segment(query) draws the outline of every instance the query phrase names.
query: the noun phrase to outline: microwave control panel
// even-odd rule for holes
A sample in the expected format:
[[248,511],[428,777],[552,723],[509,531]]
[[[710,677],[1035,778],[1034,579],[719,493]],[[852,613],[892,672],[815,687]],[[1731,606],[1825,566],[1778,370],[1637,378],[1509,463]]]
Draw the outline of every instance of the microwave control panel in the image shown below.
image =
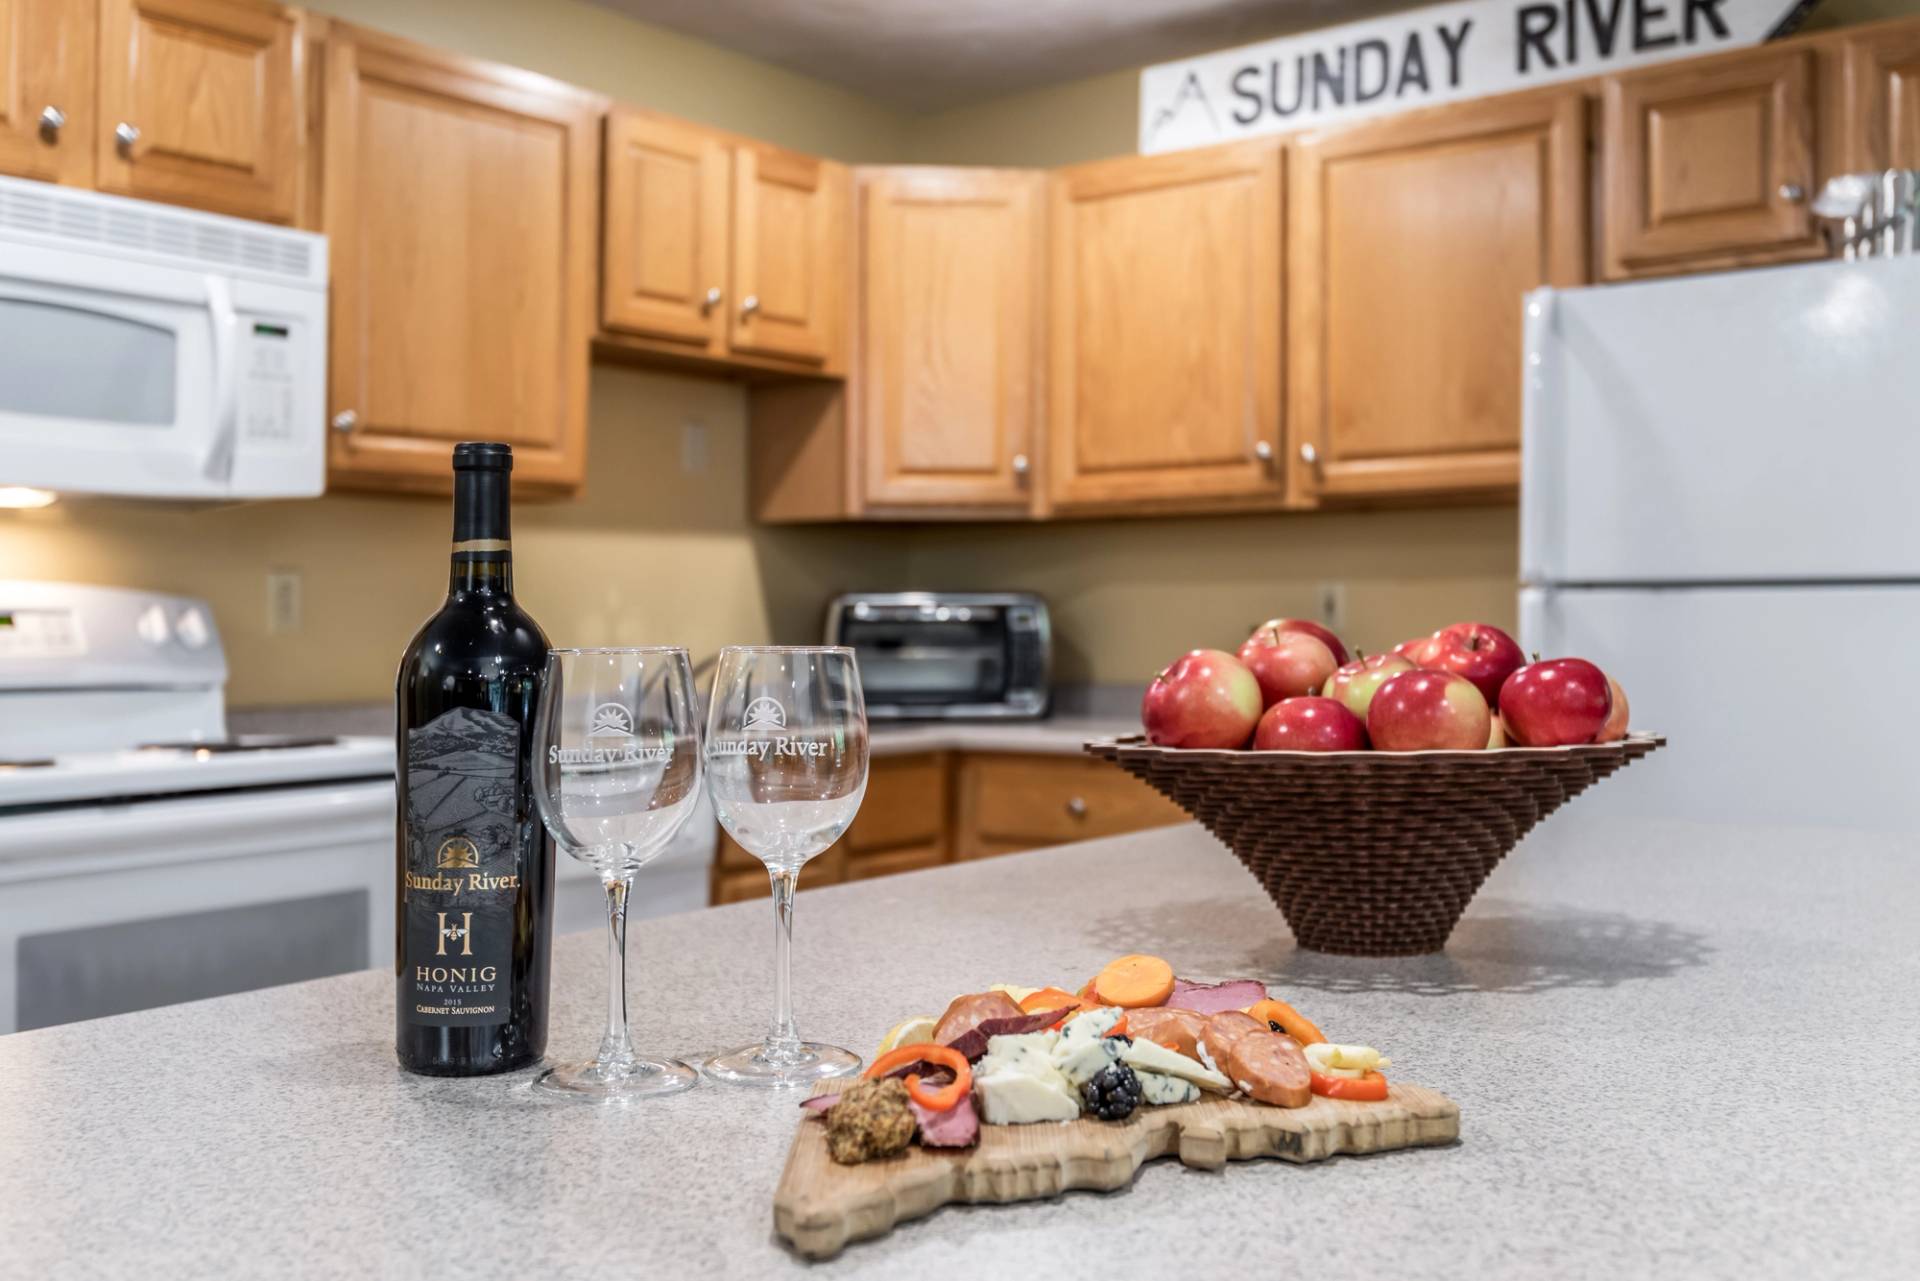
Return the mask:
[[280,321],[254,320],[243,334],[240,433],[249,441],[278,442],[291,440],[295,432],[295,401],[300,372],[296,366],[298,323]]

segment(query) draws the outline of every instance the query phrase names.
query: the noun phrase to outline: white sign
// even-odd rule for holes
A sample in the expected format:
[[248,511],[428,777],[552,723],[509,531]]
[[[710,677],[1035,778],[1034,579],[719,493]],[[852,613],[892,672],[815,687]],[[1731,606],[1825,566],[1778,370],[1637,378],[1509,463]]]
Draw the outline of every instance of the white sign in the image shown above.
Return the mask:
[[1375,116],[1434,104],[1494,94],[1761,42],[1792,27],[1812,4],[1790,0],[1460,0],[1144,69],[1140,86],[1140,152],[1165,152]]

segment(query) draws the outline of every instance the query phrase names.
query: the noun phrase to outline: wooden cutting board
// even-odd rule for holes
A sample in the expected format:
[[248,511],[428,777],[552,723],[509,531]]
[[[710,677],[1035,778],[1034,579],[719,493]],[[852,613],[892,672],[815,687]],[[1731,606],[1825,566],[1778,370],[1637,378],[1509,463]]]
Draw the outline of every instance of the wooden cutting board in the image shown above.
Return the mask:
[[[774,1199],[775,1230],[806,1258],[827,1258],[847,1243],[884,1234],[894,1226],[955,1202],[1008,1202],[1044,1198],[1075,1188],[1109,1190],[1128,1185],[1142,1163],[1174,1154],[1187,1166],[1216,1170],[1227,1161],[1265,1157],[1305,1163],[1344,1153],[1369,1153],[1452,1142],[1459,1134],[1459,1107],[1435,1090],[1395,1082],[1385,1103],[1355,1103],[1317,1097],[1305,1108],[1285,1109],[1234,1099],[1208,1099],[1188,1104],[1140,1108],[1127,1122],[1078,1121],[1019,1125],[983,1125],[975,1148],[945,1151],[914,1146],[896,1157],[850,1166],[837,1165],[827,1153],[825,1121],[803,1114]],[[845,1083],[828,1081],[815,1093],[836,1093]]]

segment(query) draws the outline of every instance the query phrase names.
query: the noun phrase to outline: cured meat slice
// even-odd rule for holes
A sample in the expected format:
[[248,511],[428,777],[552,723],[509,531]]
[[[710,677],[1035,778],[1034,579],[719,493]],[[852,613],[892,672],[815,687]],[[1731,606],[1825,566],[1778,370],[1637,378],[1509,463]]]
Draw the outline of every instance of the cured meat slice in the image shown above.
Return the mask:
[[1021,1019],[1025,1014],[1005,992],[990,991],[959,996],[952,1001],[936,1025],[932,1040],[939,1045],[952,1045],[956,1039],[989,1019]]
[[1241,1011],[1225,1011],[1205,1017],[1200,1037],[1200,1046],[1216,1067],[1225,1072],[1225,1056],[1238,1039],[1256,1032],[1268,1032],[1267,1028],[1257,1020]]
[[1260,1102],[1290,1108],[1306,1106],[1312,1099],[1310,1068],[1299,1046],[1289,1037],[1265,1029],[1238,1036],[1227,1049],[1225,1061],[1216,1060],[1223,1071],[1241,1091]]
[[1211,1014],[1231,1010],[1244,1010],[1254,1003],[1267,998],[1268,992],[1263,984],[1255,980],[1234,980],[1217,984],[1202,984],[1176,979],[1173,992],[1164,1003],[1166,1007],[1184,1009],[1204,1014]]
[[1198,1042],[1206,1017],[1190,1010],[1161,1007],[1128,1011],[1127,1020],[1128,1034],[1136,1038],[1153,1041],[1190,1058],[1198,1059]]

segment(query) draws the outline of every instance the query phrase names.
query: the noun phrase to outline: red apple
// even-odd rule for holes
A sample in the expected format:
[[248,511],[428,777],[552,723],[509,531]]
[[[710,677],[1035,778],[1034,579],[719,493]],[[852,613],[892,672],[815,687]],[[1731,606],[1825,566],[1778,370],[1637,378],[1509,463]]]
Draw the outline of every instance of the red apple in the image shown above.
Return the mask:
[[1608,675],[1607,681],[1611,698],[1611,707],[1606,721],[1594,738],[1593,742],[1610,742],[1622,740],[1628,733],[1630,712],[1628,700],[1623,689],[1615,679]]
[[1342,665],[1326,683],[1321,693],[1341,702],[1357,717],[1365,721],[1370,703],[1380,685],[1390,678],[1403,672],[1413,670],[1414,666],[1409,660],[1396,654],[1377,654]]
[[1510,743],[1505,730],[1504,723],[1497,711],[1491,717],[1491,725],[1489,738],[1485,748],[1489,750],[1504,748]]
[[1437,658],[1442,644],[1438,632],[1428,636],[1412,638],[1397,645],[1393,652],[1409,661],[1416,666],[1430,666]]
[[1591,662],[1576,658],[1562,658],[1524,665],[1507,678],[1500,691],[1499,705],[1508,733],[1521,745],[1535,747],[1590,743],[1607,723],[1613,702],[1605,674]]
[[1273,618],[1256,628],[1250,639],[1257,638],[1266,632],[1283,633],[1295,632],[1307,634],[1321,641],[1333,655],[1337,665],[1343,665],[1349,661],[1349,654],[1344,644],[1337,635],[1319,623],[1308,620],[1285,618]]
[[1189,748],[1240,748],[1246,745],[1263,710],[1260,684],[1251,671],[1234,656],[1219,650],[1196,649],[1176,660],[1151,682],[1143,698],[1142,718],[1149,740],[1156,745]]
[[1395,751],[1442,749],[1457,750],[1483,750],[1491,739],[1491,713],[1485,699],[1468,679],[1448,672],[1418,669],[1395,675],[1379,687],[1368,710],[1367,723],[1369,738],[1378,750]]
[[1415,659],[1416,665],[1453,672],[1472,681],[1491,706],[1497,705],[1499,689],[1507,677],[1525,663],[1525,655],[1516,642],[1504,631],[1485,623],[1457,623],[1438,630],[1428,641],[1436,643],[1430,660]]
[[1318,639],[1303,632],[1275,632],[1262,629],[1242,645],[1237,656],[1254,674],[1259,683],[1265,705],[1270,706],[1283,699],[1307,695],[1319,691],[1340,665],[1329,647]]
[[1286,750],[1319,752],[1365,750],[1369,744],[1364,723],[1343,704],[1328,697],[1292,697],[1273,703],[1258,722],[1253,745],[1256,750]]

